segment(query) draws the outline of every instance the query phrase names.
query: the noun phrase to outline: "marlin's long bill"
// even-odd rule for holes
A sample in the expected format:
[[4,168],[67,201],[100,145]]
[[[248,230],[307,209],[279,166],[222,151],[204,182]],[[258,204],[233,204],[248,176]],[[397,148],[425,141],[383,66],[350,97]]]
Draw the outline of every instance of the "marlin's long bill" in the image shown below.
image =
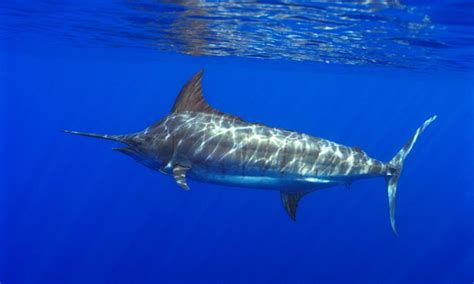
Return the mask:
[[115,141],[125,143],[124,140],[126,136],[124,135],[114,135],[102,134],[90,133],[74,131],[66,130],[61,130],[65,133],[81,136],[89,137],[107,140]]
[[368,178],[381,177],[386,178],[392,230],[397,234],[395,218],[395,205],[397,186],[405,159],[422,132],[435,120],[436,116],[431,117],[419,128],[414,135],[389,163],[385,163],[371,157],[358,147],[345,146],[328,140],[304,134],[244,121],[239,117],[221,112],[208,104],[202,94],[202,81],[203,71],[199,72],[183,86],[169,114],[141,132],[124,135],[97,134],[71,131],[63,131],[72,134],[121,142],[127,146],[113,149],[132,157],[140,163],[152,169],[174,177],[177,184],[183,189],[189,189],[188,179],[231,186],[265,189],[280,191],[282,203],[290,218],[295,220],[299,201],[308,194],[317,190],[340,185],[349,185],[355,181]]

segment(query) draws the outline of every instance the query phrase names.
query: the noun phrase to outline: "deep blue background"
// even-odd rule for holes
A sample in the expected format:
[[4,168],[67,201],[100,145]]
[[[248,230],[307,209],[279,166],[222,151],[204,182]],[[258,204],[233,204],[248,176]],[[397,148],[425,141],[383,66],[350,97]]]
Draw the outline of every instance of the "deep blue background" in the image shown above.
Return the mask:
[[[471,283],[474,279],[473,84],[471,72],[416,72],[378,67],[351,67],[257,60],[198,58],[131,50],[55,49],[39,51],[15,51],[11,48],[1,53],[0,76],[1,138],[0,283],[160,283],[167,281],[285,282],[302,281],[364,282],[369,281],[435,283]],[[438,119],[421,137],[408,158],[399,185],[397,216],[400,237],[395,237],[390,228],[384,179],[365,180],[354,184],[350,190],[340,187],[312,193],[300,203],[297,223],[292,222],[282,207],[278,193],[264,190],[236,189],[190,181],[191,191],[182,191],[171,178],[152,171],[111,150],[115,143],[61,134],[61,129],[109,133],[125,133],[141,130],[167,114],[182,84],[201,68],[205,69],[204,94],[212,106],[248,120],[307,133],[348,145],[360,145],[369,155],[386,161],[392,157],[426,118],[437,113]]]

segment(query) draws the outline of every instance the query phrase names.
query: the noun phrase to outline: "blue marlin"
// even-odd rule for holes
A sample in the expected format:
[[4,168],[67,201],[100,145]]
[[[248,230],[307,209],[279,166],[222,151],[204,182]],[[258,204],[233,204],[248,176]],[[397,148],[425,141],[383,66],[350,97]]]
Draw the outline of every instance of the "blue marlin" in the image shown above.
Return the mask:
[[327,140],[300,133],[248,122],[236,116],[224,113],[210,106],[203,97],[201,84],[203,71],[199,71],[182,88],[169,115],[140,132],[122,135],[96,134],[64,130],[68,133],[121,142],[127,146],[113,149],[129,156],[147,167],[173,177],[179,187],[189,190],[187,179],[238,187],[265,189],[280,191],[283,205],[291,219],[295,220],[297,207],[302,197],[314,191],[340,185],[348,186],[356,180],[378,177],[382,177],[386,180],[391,224],[393,231],[397,234],[395,215],[397,185],[405,159],[420,135],[437,117],[433,116],[424,122],[393,159],[386,163],[370,157],[358,147],[349,147]]

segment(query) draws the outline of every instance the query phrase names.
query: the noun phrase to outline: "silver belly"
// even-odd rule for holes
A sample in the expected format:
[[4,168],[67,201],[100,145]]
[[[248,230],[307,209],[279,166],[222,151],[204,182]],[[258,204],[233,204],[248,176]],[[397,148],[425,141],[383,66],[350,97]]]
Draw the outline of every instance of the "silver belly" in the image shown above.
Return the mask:
[[194,180],[230,186],[239,187],[256,188],[283,191],[300,191],[315,190],[329,187],[346,183],[344,181],[332,179],[324,179],[312,177],[302,177],[280,176],[256,176],[232,174],[215,173],[203,170],[191,170],[188,173],[188,177]]

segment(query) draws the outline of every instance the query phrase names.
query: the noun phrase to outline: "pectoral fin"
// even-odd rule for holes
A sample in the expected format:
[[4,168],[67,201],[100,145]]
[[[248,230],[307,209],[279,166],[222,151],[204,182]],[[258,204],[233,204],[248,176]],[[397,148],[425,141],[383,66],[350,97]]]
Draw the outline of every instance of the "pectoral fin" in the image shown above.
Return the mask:
[[293,221],[296,221],[296,213],[298,205],[298,203],[302,197],[311,192],[311,191],[307,192],[281,192],[281,197],[283,205],[288,214]]
[[182,188],[186,190],[189,190],[189,188],[186,181],[186,173],[189,169],[190,168],[183,167],[178,165],[173,167],[173,175],[178,185]]

